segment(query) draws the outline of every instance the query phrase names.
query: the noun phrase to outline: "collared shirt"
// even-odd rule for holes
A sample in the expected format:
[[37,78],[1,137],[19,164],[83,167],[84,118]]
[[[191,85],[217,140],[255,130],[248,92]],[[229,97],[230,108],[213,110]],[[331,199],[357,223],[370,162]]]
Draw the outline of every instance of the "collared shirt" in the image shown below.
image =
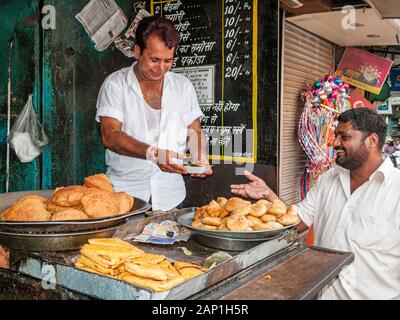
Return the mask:
[[[168,210],[176,206],[185,199],[186,193],[184,182],[181,174],[162,172],[152,161],[121,155],[107,149],[106,154],[107,173],[111,180],[116,191],[123,191],[147,201],[151,198],[153,210]],[[145,109],[145,103],[139,83],[133,70],[133,65],[113,73],[106,78],[100,90],[97,103],[96,121],[100,122],[100,117],[104,116],[114,118],[122,123],[122,131],[139,141],[149,144],[154,144],[154,133],[147,125]],[[195,119],[204,116],[198,104],[195,89],[189,80],[184,76],[171,72],[167,72],[164,77],[164,84],[161,105],[161,116],[159,128],[158,147],[162,149],[171,150],[181,154],[185,152],[186,146],[187,128]]]
[[370,176],[369,180],[350,194],[350,171],[338,166],[331,169],[321,176],[304,201],[298,204],[299,214],[304,223],[309,226],[314,224],[314,245],[316,246],[354,253],[354,262],[344,268],[339,274],[338,279],[324,289],[320,298],[325,299],[400,299],[400,170],[394,168],[390,158],[386,157],[380,167]]

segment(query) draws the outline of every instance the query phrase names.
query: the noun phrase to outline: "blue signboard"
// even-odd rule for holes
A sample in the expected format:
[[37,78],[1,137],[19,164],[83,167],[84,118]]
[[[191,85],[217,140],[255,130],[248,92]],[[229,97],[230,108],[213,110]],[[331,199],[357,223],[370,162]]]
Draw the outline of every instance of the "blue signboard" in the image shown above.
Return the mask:
[[392,69],[391,72],[390,79],[391,77],[391,91],[394,92],[400,92],[400,68],[394,68],[396,69]]

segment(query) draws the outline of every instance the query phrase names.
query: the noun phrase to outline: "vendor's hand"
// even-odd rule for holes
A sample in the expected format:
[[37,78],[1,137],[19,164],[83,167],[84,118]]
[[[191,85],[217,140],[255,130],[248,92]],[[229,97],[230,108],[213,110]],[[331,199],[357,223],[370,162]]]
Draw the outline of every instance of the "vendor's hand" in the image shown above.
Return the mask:
[[163,171],[166,172],[182,174],[187,174],[187,169],[180,165],[176,163],[176,159],[182,159],[185,157],[184,156],[175,152],[170,150],[158,149],[157,151],[156,162],[157,166]]
[[231,185],[230,187],[232,193],[243,197],[250,198],[255,200],[264,199],[271,201],[278,197],[275,194],[266,184],[263,180],[245,170],[244,174],[251,182],[247,184]]
[[198,164],[204,166],[205,166],[205,172],[200,174],[191,174],[192,177],[199,178],[206,178],[207,176],[211,176],[213,173],[212,167],[209,163],[208,160],[204,160],[199,162],[195,164]]

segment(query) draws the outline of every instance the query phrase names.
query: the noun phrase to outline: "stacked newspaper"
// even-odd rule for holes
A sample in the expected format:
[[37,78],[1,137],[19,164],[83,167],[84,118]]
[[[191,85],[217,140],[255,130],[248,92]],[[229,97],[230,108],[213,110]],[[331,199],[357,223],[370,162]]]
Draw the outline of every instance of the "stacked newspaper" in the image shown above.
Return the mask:
[[146,16],[150,15],[146,10],[142,9],[138,12],[135,18],[126,32],[122,36],[121,34],[128,24],[128,19],[124,13],[114,0],[91,0],[76,16],[76,18],[83,26],[95,45],[95,49],[99,51],[104,51],[114,42],[116,46],[126,57],[134,57],[133,51],[135,42],[135,31],[140,21]]

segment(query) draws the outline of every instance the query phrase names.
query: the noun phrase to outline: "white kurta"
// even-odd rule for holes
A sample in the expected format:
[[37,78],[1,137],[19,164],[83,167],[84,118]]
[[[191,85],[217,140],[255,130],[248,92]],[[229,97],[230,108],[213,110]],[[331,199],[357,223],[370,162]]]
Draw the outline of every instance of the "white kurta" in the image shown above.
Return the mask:
[[[176,206],[184,200],[186,193],[184,182],[180,174],[162,172],[155,164],[150,161],[128,156],[124,156],[107,149],[106,154],[107,174],[110,178],[116,191],[124,191],[134,196],[147,201],[152,198],[153,210],[168,210]],[[145,101],[142,94],[139,83],[133,71],[133,65],[113,73],[106,78],[100,90],[97,103],[96,121],[100,122],[100,117],[104,116],[114,118],[122,123],[122,131],[143,143],[152,144],[154,139],[152,133],[147,124],[145,110]],[[167,149],[183,154],[186,148],[187,128],[195,119],[204,116],[198,104],[195,90],[192,84],[186,77],[168,71],[165,75],[161,108],[160,132],[157,146],[162,149]]]
[[350,194],[350,171],[337,166],[322,175],[316,184],[310,191],[304,201],[298,204],[299,214],[304,223],[309,226],[314,224],[314,245],[341,251],[353,252],[355,256],[354,262],[341,271],[337,280],[323,290],[320,299],[400,299],[400,170],[394,168],[390,159],[386,158],[380,167],[374,172],[366,183]]

